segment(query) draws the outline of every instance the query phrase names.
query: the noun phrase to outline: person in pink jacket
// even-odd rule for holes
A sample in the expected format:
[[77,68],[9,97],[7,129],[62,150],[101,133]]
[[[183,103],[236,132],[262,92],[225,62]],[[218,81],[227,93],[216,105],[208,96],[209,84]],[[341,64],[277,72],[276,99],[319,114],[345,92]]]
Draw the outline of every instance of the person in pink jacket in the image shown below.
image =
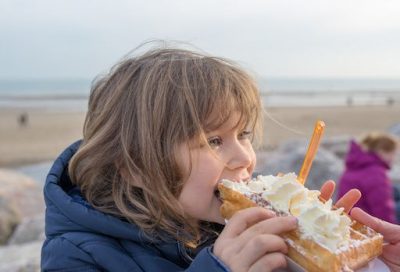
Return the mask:
[[392,184],[390,179],[387,174],[388,170],[390,169],[395,157],[397,149],[398,141],[394,136],[382,133],[371,133],[362,139],[359,143],[351,141],[349,151],[346,158],[346,167],[345,171],[340,179],[338,195],[339,198],[351,189],[355,188],[361,191],[362,197],[356,206],[362,209],[373,216],[392,223],[396,223],[395,207]]

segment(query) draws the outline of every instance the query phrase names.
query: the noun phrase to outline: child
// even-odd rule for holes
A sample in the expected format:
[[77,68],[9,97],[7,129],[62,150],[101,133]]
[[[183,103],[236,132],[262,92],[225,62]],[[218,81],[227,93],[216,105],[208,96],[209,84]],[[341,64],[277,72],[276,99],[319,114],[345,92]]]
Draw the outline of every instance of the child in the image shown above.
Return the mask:
[[356,188],[360,190],[363,196],[356,205],[371,215],[392,223],[396,222],[394,197],[392,185],[387,173],[393,163],[397,149],[397,139],[388,134],[382,133],[371,133],[367,135],[358,143],[351,141],[350,148],[346,158],[346,169],[341,178],[339,184],[339,196],[344,195],[350,188]]
[[[237,213],[225,227],[219,209],[221,204],[216,187],[220,179],[245,180],[251,178],[256,161],[251,142],[260,130],[262,110],[258,91],[253,79],[234,63],[223,59],[179,49],[164,48],[151,50],[139,56],[128,59],[119,64],[93,86],[84,127],[83,140],[72,145],[60,155],[48,175],[44,191],[46,203],[46,239],[42,251],[42,270],[47,271],[229,271],[267,271],[286,265],[284,255],[288,248],[279,234],[296,228],[296,219],[292,217],[274,217],[273,212],[260,208],[251,208]],[[331,182],[326,188],[328,197],[333,189]]]

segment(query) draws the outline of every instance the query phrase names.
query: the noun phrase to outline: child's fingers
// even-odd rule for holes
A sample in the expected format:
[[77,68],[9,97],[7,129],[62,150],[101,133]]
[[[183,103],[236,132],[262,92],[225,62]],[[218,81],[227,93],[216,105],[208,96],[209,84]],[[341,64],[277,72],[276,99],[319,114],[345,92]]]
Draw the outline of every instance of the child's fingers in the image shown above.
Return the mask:
[[399,259],[400,244],[395,245],[389,244],[387,245],[385,245],[383,249],[383,253],[380,258],[392,269],[389,271],[400,271],[400,257]]
[[235,237],[239,235],[248,228],[253,225],[263,220],[274,217],[275,213],[271,211],[264,208],[258,207],[251,208],[245,209],[238,212],[231,218],[226,226],[220,236],[222,238],[231,238]]
[[363,224],[368,226],[380,233],[384,236],[384,239],[390,243],[395,243],[400,241],[400,226],[386,222],[370,215],[361,209],[359,208],[354,208],[351,212],[351,216],[356,220]]
[[361,192],[357,189],[352,189],[346,193],[343,197],[336,202],[335,206],[339,208],[343,207],[345,212],[348,213],[351,209],[358,201],[361,197]]
[[254,207],[239,211],[230,219],[214,244],[214,254],[223,260],[228,261],[230,257],[235,255],[241,250],[244,245],[246,241],[239,239],[239,235],[249,227],[260,221],[265,220],[274,216],[275,216],[275,213],[271,211],[264,208],[258,207]]
[[252,226],[246,230],[242,232],[240,236],[240,240],[244,243],[249,240],[253,237],[257,235],[264,234],[279,234],[295,229],[297,225],[297,219],[292,216],[286,216],[282,217],[277,217],[271,218],[267,220],[262,221]]
[[368,214],[361,209],[356,207],[351,212],[351,216],[358,221],[363,224],[368,226],[377,231],[380,231],[378,230],[379,226],[379,223],[377,222],[377,218],[374,217]]
[[274,269],[286,267],[287,263],[285,257],[282,253],[277,252],[273,252],[275,253],[268,254],[263,257],[253,264],[248,271],[251,272],[258,272],[273,271]]
[[268,253],[278,252],[287,253],[287,246],[282,238],[276,235],[265,234],[263,235],[259,235],[254,237],[247,242],[238,254],[242,257],[240,258],[241,262],[241,265],[248,269],[250,267],[255,263],[261,258]]
[[322,186],[320,190],[321,194],[320,195],[321,198],[325,200],[329,200],[331,198],[336,186],[335,182],[331,180],[327,180]]

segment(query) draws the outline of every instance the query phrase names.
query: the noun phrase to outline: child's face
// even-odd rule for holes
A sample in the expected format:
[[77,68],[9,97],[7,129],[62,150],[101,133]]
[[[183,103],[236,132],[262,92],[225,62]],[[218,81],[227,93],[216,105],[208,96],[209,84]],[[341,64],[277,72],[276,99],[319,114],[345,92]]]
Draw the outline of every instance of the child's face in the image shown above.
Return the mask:
[[395,150],[388,152],[382,151],[378,151],[376,152],[380,158],[386,162],[387,164],[391,166],[395,160],[397,152],[397,150]]
[[224,223],[224,220],[220,214],[219,210],[222,203],[216,195],[218,181],[222,179],[228,179],[236,181],[250,179],[256,163],[256,157],[250,140],[252,131],[234,127],[239,117],[239,114],[234,114],[224,125],[206,134],[210,148],[207,146],[194,145],[189,149],[185,143],[180,148],[180,160],[184,170],[188,172],[190,159],[192,163],[192,168],[188,178],[179,197],[179,201],[183,206],[186,213],[195,219],[220,223]]

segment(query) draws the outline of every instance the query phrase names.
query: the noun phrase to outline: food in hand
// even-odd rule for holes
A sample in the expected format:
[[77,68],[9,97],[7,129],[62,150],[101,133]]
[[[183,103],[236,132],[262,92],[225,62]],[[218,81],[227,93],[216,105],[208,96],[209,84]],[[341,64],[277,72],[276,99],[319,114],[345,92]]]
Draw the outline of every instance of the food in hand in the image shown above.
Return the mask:
[[281,176],[259,176],[255,179],[245,182],[236,182],[228,180],[222,180],[218,186],[222,202],[221,213],[227,220],[238,210],[258,205],[274,211],[278,216],[293,215],[298,219],[298,229],[282,235],[288,245],[288,256],[301,266],[307,271],[351,271],[365,265],[371,260],[382,253],[383,236],[368,227],[353,220],[341,208],[337,209],[332,206],[332,200],[324,201],[319,198],[321,192],[314,190],[309,190],[297,181],[297,176],[293,173]]

